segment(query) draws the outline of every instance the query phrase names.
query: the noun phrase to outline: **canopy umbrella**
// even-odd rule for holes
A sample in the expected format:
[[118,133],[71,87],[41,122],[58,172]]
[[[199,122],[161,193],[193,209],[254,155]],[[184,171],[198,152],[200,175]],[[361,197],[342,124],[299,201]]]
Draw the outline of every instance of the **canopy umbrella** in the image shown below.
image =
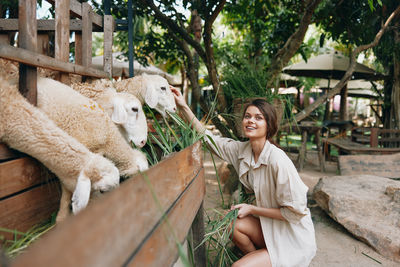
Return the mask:
[[[299,63],[287,66],[282,71],[293,76],[299,76],[340,80],[343,76],[347,70],[350,64],[350,58],[337,51],[328,53],[309,58],[307,62],[303,61]],[[371,80],[379,80],[384,78],[384,75],[378,73],[374,70],[360,63],[356,63],[356,67],[355,68],[352,76],[352,80],[360,79]]]
[[[353,97],[375,98],[379,97],[379,95],[383,93],[381,92],[377,93],[376,90],[380,91],[383,89],[383,85],[376,83],[371,82],[373,81],[359,80],[351,80],[347,83],[348,95],[348,96]],[[321,79],[316,82],[316,87],[323,89],[329,88],[328,87],[328,83],[329,81],[326,79]],[[330,86],[333,87],[338,83],[339,83],[339,80],[330,80]]]
[[[312,57],[306,62],[305,61],[285,67],[282,72],[295,76],[299,76],[319,78],[323,78],[328,79],[328,90],[331,88],[330,83],[331,79],[340,80],[346,72],[350,64],[350,59],[337,51],[333,51],[328,53]],[[379,80],[384,78],[384,75],[378,73],[374,70],[357,62],[352,76],[352,80],[360,79],[371,80]],[[341,110],[340,114],[341,120],[347,120],[347,87],[344,87],[341,92]],[[326,110],[324,120],[327,120],[329,116],[329,99],[326,105]]]

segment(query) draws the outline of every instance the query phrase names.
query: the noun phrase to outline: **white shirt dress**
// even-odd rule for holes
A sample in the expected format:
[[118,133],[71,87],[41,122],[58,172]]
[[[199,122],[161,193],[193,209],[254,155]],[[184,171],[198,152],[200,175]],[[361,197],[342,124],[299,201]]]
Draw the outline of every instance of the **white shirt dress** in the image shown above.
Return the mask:
[[205,139],[216,155],[233,165],[239,176],[240,182],[249,190],[254,192],[257,206],[265,208],[280,208],[283,217],[288,221],[279,220],[260,216],[261,225],[266,247],[267,247],[273,267],[308,266],[315,255],[316,249],[315,234],[310,212],[307,206],[307,194],[308,188],[302,181],[295,167],[284,151],[267,141],[259,157],[258,162],[254,162],[250,141],[242,142],[212,135],[210,131],[206,131],[205,134],[214,140],[212,141],[206,136]]

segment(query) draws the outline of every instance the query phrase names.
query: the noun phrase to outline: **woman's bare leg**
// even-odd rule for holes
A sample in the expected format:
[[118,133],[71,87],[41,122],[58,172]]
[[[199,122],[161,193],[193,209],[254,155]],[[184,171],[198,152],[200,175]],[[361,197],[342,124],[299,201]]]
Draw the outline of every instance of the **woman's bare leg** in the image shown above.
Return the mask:
[[272,266],[271,263],[269,254],[266,248],[264,248],[249,253],[247,254],[239,260],[235,262],[232,266],[233,267],[268,267]]
[[234,228],[232,239],[234,243],[242,252],[246,254],[255,251],[259,248],[265,248],[265,243],[262,232],[260,221],[259,219],[250,215],[243,218],[237,218]]

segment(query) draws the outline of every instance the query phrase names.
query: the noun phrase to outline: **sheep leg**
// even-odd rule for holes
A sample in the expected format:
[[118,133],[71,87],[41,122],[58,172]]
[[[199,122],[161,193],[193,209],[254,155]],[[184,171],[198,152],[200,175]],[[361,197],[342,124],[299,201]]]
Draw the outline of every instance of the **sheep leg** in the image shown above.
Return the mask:
[[56,223],[58,223],[64,221],[69,215],[70,211],[70,207],[69,207],[72,195],[72,192],[68,191],[65,186],[61,184],[61,193],[60,206],[56,219]]

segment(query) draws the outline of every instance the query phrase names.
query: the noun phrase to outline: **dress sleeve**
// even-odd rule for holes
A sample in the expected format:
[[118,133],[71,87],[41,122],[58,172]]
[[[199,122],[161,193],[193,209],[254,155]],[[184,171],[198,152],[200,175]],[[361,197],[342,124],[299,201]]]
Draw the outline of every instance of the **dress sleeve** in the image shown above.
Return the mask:
[[286,157],[275,164],[276,195],[277,203],[281,206],[280,210],[282,215],[288,222],[296,224],[299,223],[302,218],[303,217],[308,214],[307,201],[307,194],[308,188],[302,181],[295,167],[290,159]]
[[239,149],[240,141],[236,141],[232,139],[213,135],[210,131],[206,130],[204,139],[211,150],[212,152],[222,159],[226,161],[231,164],[235,165],[238,160]]

